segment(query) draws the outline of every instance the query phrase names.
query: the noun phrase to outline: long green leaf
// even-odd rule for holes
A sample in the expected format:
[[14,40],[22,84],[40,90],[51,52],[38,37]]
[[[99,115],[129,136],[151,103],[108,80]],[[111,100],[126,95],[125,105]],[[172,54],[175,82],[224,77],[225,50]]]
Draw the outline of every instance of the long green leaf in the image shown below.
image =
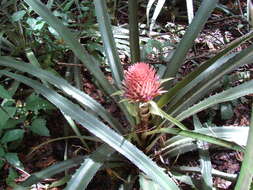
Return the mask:
[[112,29],[108,13],[107,12],[106,1],[102,0],[94,0],[96,16],[97,16],[97,20],[99,24],[100,32],[103,40],[104,48],[106,55],[110,65],[113,77],[119,89],[121,88],[121,82],[123,78],[123,71],[118,54],[112,32]]
[[[80,137],[80,140],[87,150],[89,150],[89,148],[87,144],[86,143],[82,137],[81,139],[81,134],[79,130],[72,119],[69,116],[65,115],[64,116],[65,118],[67,122],[68,122],[72,129],[75,133],[76,135]],[[41,68],[41,67],[36,57],[31,49],[27,49],[26,51],[26,55],[30,63],[35,66],[39,68]],[[45,86],[49,87],[48,83],[47,82],[42,80],[42,82]]]
[[165,112],[161,109],[158,106],[155,102],[151,101],[149,102],[150,106],[150,113],[156,115],[161,116],[159,117],[164,118],[174,124],[180,128],[180,129],[185,130],[188,128],[186,127],[180,122],[176,119],[172,117]]
[[202,190],[198,187],[200,187],[200,185],[199,181],[198,181],[190,176],[188,175],[183,174],[178,172],[172,171],[171,172],[172,176],[173,174],[174,179],[176,179],[181,182],[183,183],[191,186],[191,189],[198,190]]
[[[209,154],[209,147],[207,142],[199,141],[197,141],[197,145],[200,159],[199,159],[201,171],[201,185],[203,190],[212,190],[213,183],[212,180],[212,166]],[[201,129],[202,127],[202,125],[196,115],[195,114],[193,118],[194,128],[197,129]]]
[[[249,129],[249,127],[241,126],[236,127],[232,126],[218,126],[216,127],[212,127],[199,129],[193,130],[196,132],[207,135],[212,136],[214,136],[220,139],[222,139],[239,144],[241,146],[246,146],[247,137]],[[167,141],[165,143],[164,148],[161,149],[161,154],[169,158],[188,152],[197,150],[196,140],[192,138],[178,135],[171,138]],[[211,146],[208,148],[215,148],[215,146]],[[238,139],[238,134],[240,134],[240,136]]]
[[63,189],[65,190],[75,190],[86,189],[87,186],[99,169],[103,164],[111,155],[114,151],[114,150],[107,145],[102,145],[102,146],[97,149],[97,150],[84,160],[84,161],[72,177],[72,178],[68,183],[66,188]]
[[109,82],[108,82],[103,73],[100,69],[99,66],[94,60],[87,52],[83,46],[78,42],[77,38],[67,27],[62,24],[60,20],[53,15],[47,7],[38,0],[24,0],[28,5],[44,19],[45,19],[47,23],[53,27],[61,36],[69,47],[82,62],[85,66],[93,75],[99,83],[110,96],[115,90]]
[[115,132],[104,124],[98,120],[92,115],[88,113],[81,109],[78,105],[74,104],[54,91],[45,87],[36,81],[27,78],[19,75],[4,71],[0,71],[0,73],[4,74],[9,77],[13,78],[22,82],[30,86],[45,97],[57,107],[64,113],[68,115],[73,119],[84,127],[90,132],[102,140],[127,158],[141,170],[147,174],[150,178],[156,182],[162,187],[167,190],[179,190],[179,189],[172,179],[167,175],[165,174],[163,170],[159,167],[149,158],[133,145],[129,142],[123,137]]
[[210,135],[205,135],[205,134],[194,131],[185,130],[170,128],[163,128],[159,129],[156,129],[152,131],[146,133],[146,135],[149,135],[159,133],[166,133],[170,134],[179,135],[192,138],[198,140],[204,141],[217,145],[235,150],[244,152],[244,148],[236,143],[235,142],[231,142],[226,140],[214,137]]
[[[245,154],[244,157],[241,168],[238,180],[236,184],[235,190],[246,190],[253,189],[249,186],[251,186],[253,174],[253,135],[253,110],[252,108],[251,115],[251,119],[249,133],[248,132],[248,137]],[[251,107],[253,108],[253,103]]]
[[[214,169],[212,169],[212,175],[216,177],[220,177],[226,180],[230,181],[235,182],[237,178],[237,174],[233,174],[222,172],[218,170]],[[182,166],[176,167],[178,166],[175,166],[171,168],[172,172],[175,171],[187,173],[191,173],[193,172],[197,173],[201,173],[201,168],[197,167]]]
[[23,62],[17,61],[9,57],[0,57],[0,65],[1,65],[14,68],[21,71],[26,72],[33,75],[33,76],[37,77],[54,85],[63,91],[77,100],[82,105],[89,108],[90,109],[99,115],[106,121],[114,128],[121,131],[122,132],[124,131],[123,127],[121,127],[120,123],[107,111],[98,102],[88,95],[76,88],[71,85],[65,80],[64,79],[54,75],[51,73],[47,71],[41,69],[37,67]]
[[150,27],[150,31],[151,33],[155,24],[156,20],[158,17],[163,7],[166,0],[158,0],[158,1],[153,14],[151,20]]
[[[177,96],[178,98],[179,94],[178,93],[182,94],[181,97],[190,89],[194,88],[194,85],[203,79],[200,76],[197,81],[195,78],[196,78],[207,69],[214,64],[216,64],[216,61],[221,58],[229,52],[238,46],[242,43],[252,38],[253,36],[253,31],[252,31],[247,34],[235,40],[227,46],[227,47],[212,58],[208,60],[199,67],[194,71],[187,75],[184,79],[179,82],[165,93],[159,100],[158,103],[159,107],[163,107],[165,105],[173,99],[173,103],[174,101],[174,97]],[[188,84],[195,80],[191,85]],[[183,88],[186,86],[188,86],[188,88]]]
[[193,115],[210,107],[217,104],[224,102],[230,101],[246,95],[251,94],[253,93],[253,81],[249,81],[229,89],[215,95],[211,96],[196,104],[192,106],[178,115],[176,118],[177,119],[180,121],[181,121]]
[[194,15],[193,0],[186,0],[187,9],[188,23],[190,24],[194,16]]
[[148,27],[150,25],[149,20],[149,16],[152,5],[154,4],[156,0],[149,0],[147,6],[146,11],[147,25]]
[[[213,85],[226,74],[236,68],[243,65],[252,63],[253,55],[253,45],[252,45],[246,49],[243,50],[239,53],[234,56],[233,56],[227,61],[217,61],[217,64],[215,64],[210,67],[198,76],[198,78],[202,78],[203,79],[196,84],[184,95],[183,95],[177,103],[169,108],[169,113],[173,115],[178,114],[178,113],[183,111],[188,107],[195,103],[207,93],[212,86]],[[197,78],[194,80],[198,80]]]
[[[217,1],[219,0],[204,0],[198,10],[183,38],[180,42],[170,61],[167,65],[166,72],[165,70],[164,78],[168,78],[173,77],[177,72],[179,68],[184,62],[184,60],[188,51],[192,46],[194,42],[194,41],[204,26],[205,23],[210,15],[212,11],[216,6]],[[172,83],[167,83],[167,87],[171,86]]]
[[109,147],[110,146],[103,144],[105,145],[102,145],[94,152],[91,155],[83,157],[81,156],[58,163],[43,170],[39,172],[33,174],[25,181],[20,184],[20,186],[24,187],[28,187],[32,185],[37,183],[43,179],[48,178],[65,170],[81,164],[81,166],[74,175],[68,184],[68,186],[64,189],[69,189],[74,190],[79,188],[80,189],[85,189],[85,188],[88,184],[92,178],[100,168],[105,160],[115,151]]
[[64,171],[65,170],[76,166],[80,164],[81,164],[84,159],[83,155],[78,157],[74,158],[64,161],[60,162],[49,167],[39,172],[33,174],[25,181],[20,184],[20,185],[24,187],[28,187],[32,185],[37,183],[43,179],[51,177],[54,175]]
[[139,62],[140,60],[140,53],[139,36],[138,18],[138,13],[137,15],[138,9],[138,1],[134,0],[128,0],[128,4],[129,20],[129,34],[130,46],[131,62],[134,63]]

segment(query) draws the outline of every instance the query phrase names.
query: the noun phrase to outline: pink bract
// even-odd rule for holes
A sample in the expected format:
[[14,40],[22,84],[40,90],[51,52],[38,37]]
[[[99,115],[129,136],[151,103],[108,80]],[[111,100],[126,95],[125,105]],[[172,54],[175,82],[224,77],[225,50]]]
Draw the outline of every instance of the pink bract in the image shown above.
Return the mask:
[[123,82],[124,97],[130,100],[130,101],[139,102],[147,102],[151,100],[155,97],[162,94],[165,91],[162,91],[160,87],[161,83],[157,74],[156,73],[155,69],[151,66],[150,65],[143,62],[139,62],[130,66],[127,71],[126,70],[124,74],[125,74]]

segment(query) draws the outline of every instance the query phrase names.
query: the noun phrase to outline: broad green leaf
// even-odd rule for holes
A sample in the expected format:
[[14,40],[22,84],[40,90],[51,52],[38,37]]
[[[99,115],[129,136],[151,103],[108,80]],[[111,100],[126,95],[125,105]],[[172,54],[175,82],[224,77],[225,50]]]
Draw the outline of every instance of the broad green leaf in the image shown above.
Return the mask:
[[6,179],[6,184],[11,187],[13,187],[15,183],[15,180],[18,176],[17,172],[12,168],[10,166],[8,176]]
[[26,13],[26,11],[22,10],[20,11],[18,11],[14,13],[11,17],[13,22],[14,22],[18,21],[22,19]]
[[70,29],[63,25],[61,21],[50,12],[44,4],[43,4],[38,0],[25,0],[26,3],[37,13],[50,25],[57,31],[64,40],[65,42],[69,47],[82,62],[86,67],[94,76],[99,83],[109,95],[113,93],[115,91],[111,84],[109,83],[100,69],[99,66],[91,56],[87,52],[82,45],[78,42],[78,38],[73,33]]
[[116,82],[118,88],[120,89],[122,85],[121,85],[123,78],[123,69],[118,55],[117,50],[113,36],[112,31],[112,29],[108,13],[107,12],[108,10],[106,6],[106,2],[103,0],[94,0],[95,10],[97,18],[97,20],[99,24],[100,31],[103,41],[104,48],[106,55],[107,58],[110,65],[112,74],[115,82]]
[[7,152],[4,156],[7,162],[8,162],[13,166],[18,168],[23,169],[23,166],[18,157],[17,153],[13,153]]
[[253,172],[253,133],[253,110],[252,108],[251,114],[251,118],[250,125],[247,142],[246,149],[243,160],[238,180],[236,184],[235,190],[249,190],[251,189],[250,185],[251,187]]
[[0,108],[0,119],[1,117],[0,122],[0,131],[3,127],[4,129],[4,126],[10,117],[6,111],[1,107]]
[[4,111],[8,114],[8,116],[12,118],[15,114],[17,110],[17,108],[13,106],[4,106],[2,107]]
[[142,152],[129,142],[122,136],[115,132],[97,119],[92,115],[86,112],[79,107],[68,100],[54,91],[45,87],[36,81],[27,78],[16,74],[4,71],[0,71],[0,73],[4,74],[9,77],[13,78],[20,81],[33,88],[44,96],[64,113],[68,115],[73,119],[84,127],[90,132],[96,136],[101,139],[113,148],[119,152],[127,158],[141,170],[147,174],[150,178],[156,182],[162,187],[167,190],[179,190],[178,186],[174,182],[169,176],[165,174],[163,170],[159,167],[149,158]]
[[55,108],[51,103],[35,94],[36,93],[32,93],[31,95],[26,98],[25,103],[26,103],[25,108],[30,111],[32,111],[36,113],[38,113],[38,111],[42,110],[46,111],[47,110],[55,109]]
[[[203,0],[196,14],[188,28],[185,34],[179,44],[170,61],[167,65],[167,69],[166,70],[163,78],[167,78],[174,77],[174,76],[177,72],[179,68],[184,62],[186,55],[188,51],[192,46],[194,42],[194,41],[204,26],[211,13],[216,6],[218,0]],[[167,82],[168,85],[165,86],[169,86],[172,84]]]
[[24,134],[24,130],[22,129],[14,129],[12,130],[6,131],[3,136],[0,140],[1,143],[6,143],[18,140],[23,138]]
[[14,128],[19,124],[23,123],[25,121],[25,117],[18,119],[9,119],[5,124],[3,127],[3,129],[9,129]]
[[12,99],[12,97],[10,93],[1,85],[0,86],[0,97],[4,99]]
[[5,152],[3,148],[1,146],[0,149],[0,157],[3,157],[5,154]]
[[63,9],[64,12],[70,11],[69,10],[73,4],[74,2],[74,0],[71,0],[67,2]]
[[13,99],[5,99],[1,102],[1,106],[4,107],[13,107],[14,103],[15,105],[15,100]]
[[43,136],[50,136],[50,134],[48,128],[46,126],[46,120],[39,118],[35,118],[37,119],[33,120],[31,126],[29,127],[33,133]]

